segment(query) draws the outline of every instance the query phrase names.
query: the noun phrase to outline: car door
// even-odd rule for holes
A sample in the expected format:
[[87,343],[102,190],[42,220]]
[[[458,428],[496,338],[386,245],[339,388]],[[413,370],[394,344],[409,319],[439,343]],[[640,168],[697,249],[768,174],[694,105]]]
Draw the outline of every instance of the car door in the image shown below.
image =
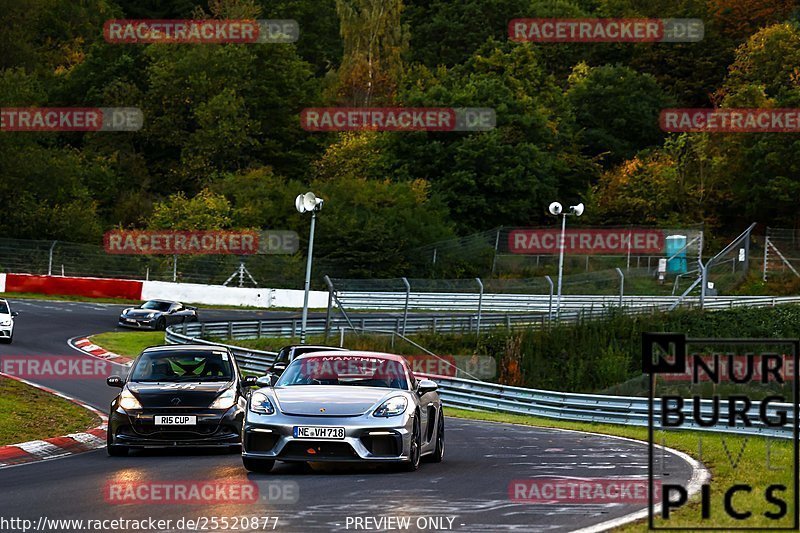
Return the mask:
[[182,322],[183,317],[181,311],[183,310],[183,306],[179,303],[172,303],[166,315],[166,322],[168,325]]

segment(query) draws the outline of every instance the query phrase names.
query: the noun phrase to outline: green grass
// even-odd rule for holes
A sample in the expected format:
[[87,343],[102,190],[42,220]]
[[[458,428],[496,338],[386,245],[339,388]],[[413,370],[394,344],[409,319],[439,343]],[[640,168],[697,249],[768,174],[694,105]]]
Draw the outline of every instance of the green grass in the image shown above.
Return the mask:
[[164,335],[164,331],[113,331],[90,336],[92,342],[110,351],[122,356],[133,358],[137,356],[142,350],[150,346],[165,344]]
[[60,436],[65,434],[84,431],[99,424],[100,420],[89,411],[71,402],[15,380],[0,377],[0,445],[14,444],[33,440]]
[[[728,487],[737,483],[748,483],[754,489],[750,496],[739,495],[734,500],[734,504],[752,512],[754,519],[747,521],[747,527],[760,528],[791,527],[792,505],[792,490],[791,459],[793,452],[790,440],[778,439],[770,441],[769,451],[773,468],[787,468],[783,470],[771,470],[765,463],[767,455],[767,441],[762,438],[746,438],[733,435],[725,436],[726,451],[721,442],[719,434],[713,434],[687,431],[683,432],[671,432],[664,442],[666,446],[683,452],[702,462],[710,470],[712,477],[712,517],[705,526],[737,528],[745,524],[728,517],[723,510],[724,493],[718,487]],[[592,432],[648,441],[647,428],[552,420],[529,416],[490,412],[483,412],[446,408],[446,415],[463,418]],[[657,517],[655,527],[689,527],[698,526],[701,506],[698,495],[686,505],[674,512],[668,523]],[[784,521],[775,523],[762,515],[767,511],[775,511],[775,507],[763,499],[764,489],[771,484],[784,484],[789,489],[781,495],[786,502],[789,510]],[[647,531],[647,521],[643,520],[615,529],[619,531]],[[744,442],[746,448],[735,468],[731,466],[728,452],[736,459]],[[698,448],[698,438],[703,440],[702,453]],[[656,442],[662,443],[657,433]]]

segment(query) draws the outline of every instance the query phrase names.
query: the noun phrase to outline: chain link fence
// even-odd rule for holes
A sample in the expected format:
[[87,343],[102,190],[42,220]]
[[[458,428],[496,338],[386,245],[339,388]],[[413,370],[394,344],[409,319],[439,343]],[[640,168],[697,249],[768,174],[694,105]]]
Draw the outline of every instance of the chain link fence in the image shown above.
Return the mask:
[[221,285],[234,275],[229,285],[239,286],[240,279],[244,286],[254,286],[249,276],[239,276],[240,265],[244,265],[259,286],[266,286],[274,288],[293,288],[302,287],[306,262],[301,255],[252,255],[246,256],[224,255],[187,255],[165,256],[123,255],[107,254],[102,246],[58,241],[0,239],[0,271],[46,275],[83,276],[163,281],[171,281]]
[[766,231],[763,257],[762,276],[763,281],[770,279],[787,279],[800,278],[800,231],[794,229],[766,227]]
[[[517,245],[514,240],[526,232],[543,234],[559,230],[554,227],[522,228],[511,228],[502,227],[417,248],[410,253],[416,271],[423,272],[431,277],[518,277],[529,278],[557,274],[559,258],[558,248],[554,247],[542,253],[533,252]],[[579,226],[568,228],[567,232],[596,233],[611,232],[621,237],[616,252],[597,250],[564,254],[564,272],[568,274],[587,273],[621,268],[626,271],[645,269],[656,273],[661,259],[671,252],[676,253],[686,262],[692,263],[703,256],[703,224],[695,224],[682,228],[647,228],[627,226],[611,226],[595,227]],[[645,231],[660,235],[661,250],[637,248],[633,245],[637,234]]]

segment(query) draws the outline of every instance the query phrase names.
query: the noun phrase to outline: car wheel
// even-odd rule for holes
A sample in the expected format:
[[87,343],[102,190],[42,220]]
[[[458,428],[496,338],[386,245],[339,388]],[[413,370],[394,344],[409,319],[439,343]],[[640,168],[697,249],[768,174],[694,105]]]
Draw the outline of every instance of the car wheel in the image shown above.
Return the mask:
[[189,322],[198,322],[199,319],[197,315],[195,315],[197,314],[193,315],[189,318]]
[[1,342],[4,344],[10,344],[12,343],[13,335],[12,337],[0,339],[0,343]]
[[433,453],[425,458],[427,462],[438,463],[442,462],[445,448],[444,418],[442,412],[439,415],[439,420],[437,425],[436,440],[436,447]]
[[259,459],[244,457],[242,457],[243,463],[245,469],[252,472],[261,473],[267,473],[271,471],[274,465],[275,461],[267,459]]
[[107,431],[107,448],[106,446],[108,456],[116,457],[127,456],[128,454],[128,446],[113,445],[112,438],[110,432]]
[[156,324],[156,329],[162,331],[166,329],[166,321],[163,317],[159,319],[158,320]]
[[413,426],[411,444],[409,452],[409,461],[403,463],[402,468],[405,471],[410,472],[415,471],[419,468],[421,456],[421,434],[419,417],[415,415],[415,420]]

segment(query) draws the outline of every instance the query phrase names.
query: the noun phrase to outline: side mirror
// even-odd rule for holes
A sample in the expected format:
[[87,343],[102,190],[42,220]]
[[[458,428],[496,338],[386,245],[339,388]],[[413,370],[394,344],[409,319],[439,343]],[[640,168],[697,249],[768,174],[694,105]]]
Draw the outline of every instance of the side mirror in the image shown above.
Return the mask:
[[258,385],[257,384],[257,377],[252,375],[248,375],[243,377],[243,384],[246,386],[250,386],[250,387]]
[[277,375],[279,375],[286,369],[287,365],[287,364],[282,362],[278,362],[273,365],[271,369],[271,372]]
[[11,317],[15,317],[19,316],[19,312],[17,311],[12,311],[11,313]]
[[267,374],[258,378],[256,381],[256,384],[261,387],[272,387],[277,382],[278,376],[271,372],[267,372]]
[[124,382],[121,377],[117,376],[109,376],[106,381],[108,386],[114,387],[121,388],[124,386]]
[[430,392],[434,392],[438,390],[438,384],[433,381],[425,379],[423,379],[418,382],[417,389],[418,394],[421,396]]

